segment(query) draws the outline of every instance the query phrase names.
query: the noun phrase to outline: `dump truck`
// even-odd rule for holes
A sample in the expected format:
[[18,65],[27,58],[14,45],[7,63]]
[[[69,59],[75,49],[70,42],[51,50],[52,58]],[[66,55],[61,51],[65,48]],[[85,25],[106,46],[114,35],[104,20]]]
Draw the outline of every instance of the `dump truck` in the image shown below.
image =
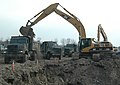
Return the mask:
[[11,36],[10,42],[7,46],[7,48],[5,52],[4,53],[4,61],[6,64],[9,63],[14,62],[12,61],[23,63],[27,61],[28,59],[33,61],[34,59],[35,61],[36,55],[36,50],[32,49],[32,43],[31,39],[27,36]]
[[43,58],[46,59],[50,60],[50,58],[59,58],[59,61],[61,59],[62,55],[62,47],[57,44],[57,42],[53,41],[44,41],[41,45],[41,53],[43,54]]
[[76,52],[77,52],[77,45],[75,44],[66,44],[64,47],[63,53],[63,57],[68,56],[68,57],[72,57],[72,54]]

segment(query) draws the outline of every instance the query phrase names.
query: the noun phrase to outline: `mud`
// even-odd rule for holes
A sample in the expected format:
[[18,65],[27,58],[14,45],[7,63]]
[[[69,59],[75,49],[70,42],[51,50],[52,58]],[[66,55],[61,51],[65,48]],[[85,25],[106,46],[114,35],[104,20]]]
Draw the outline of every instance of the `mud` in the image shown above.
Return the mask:
[[110,58],[102,60],[98,62],[95,62],[90,59],[83,59],[85,58],[80,59],[66,58],[62,58],[62,60],[55,59],[47,60],[32,61],[28,61],[23,64],[18,63],[14,63],[14,68],[12,68],[13,65],[9,64],[1,64],[0,67],[0,85],[120,85],[120,58],[118,57],[116,58]]

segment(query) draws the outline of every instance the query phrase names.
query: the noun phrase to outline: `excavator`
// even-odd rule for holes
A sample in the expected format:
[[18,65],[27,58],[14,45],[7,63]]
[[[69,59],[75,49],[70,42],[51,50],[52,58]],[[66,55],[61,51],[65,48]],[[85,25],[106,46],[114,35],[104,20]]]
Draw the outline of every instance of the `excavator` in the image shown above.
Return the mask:
[[[79,19],[74,15],[71,13],[66,9],[58,3],[53,3],[55,4],[52,4],[46,8],[42,10],[42,11],[37,14],[27,22],[26,26],[22,26],[20,29],[20,33],[25,36],[30,36],[31,38],[31,39],[35,37],[35,33],[33,31],[32,26],[33,26],[43,19],[49,15],[54,12],[63,18],[70,23],[75,27],[79,34],[79,43],[78,41],[79,51],[80,57],[78,58],[84,57],[82,56],[90,55],[90,56],[95,53],[100,54],[98,53],[109,51],[109,53],[112,49],[112,45],[110,46],[105,43],[105,44],[101,42],[96,42],[95,43],[94,38],[86,38],[85,28],[84,27],[80,20],[81,19]],[[66,10],[66,13],[62,12],[61,10],[57,9],[58,6],[62,7],[65,12]]]
[[[99,45],[103,45],[104,46],[104,49],[106,51],[108,50],[108,51],[110,50],[113,51],[113,46],[111,42],[109,42],[106,34],[103,28],[102,28],[101,24],[98,25],[97,41],[99,43]],[[103,41],[100,41],[100,34],[101,34],[104,40]],[[100,46],[99,46],[100,47]],[[108,49],[109,48],[109,49]]]
[[[84,27],[81,22],[76,16],[71,13],[58,3],[53,3],[55,4],[51,4],[51,5],[44,9],[40,12],[34,16],[34,17],[29,20],[28,21],[25,27],[23,25],[20,29],[20,32],[22,35],[34,37],[35,35],[32,28],[31,27],[33,26],[43,19],[49,15],[53,12],[54,12],[66,20],[70,23],[78,30],[79,34],[82,38],[85,38],[86,36]],[[57,10],[58,5],[62,7],[68,14],[67,14],[63,12],[58,9]],[[35,20],[32,22],[32,21],[34,18]]]
[[[107,51],[114,51],[113,48],[113,46],[111,42],[109,42],[106,34],[104,30],[101,25],[100,23],[98,26],[98,28],[97,41],[99,44],[99,45],[103,45],[104,46],[104,50]],[[104,40],[102,41],[100,41],[100,32]]]
[[[97,40],[94,44],[94,49],[93,47],[90,51],[92,55],[92,59],[96,61],[98,61],[102,59],[104,59],[109,56],[112,57],[113,54],[115,54],[116,48],[114,47],[113,46],[111,42],[109,42],[106,34],[104,30],[101,25],[100,23],[98,26],[97,39]],[[100,41],[100,33],[102,35],[103,39],[103,41]]]

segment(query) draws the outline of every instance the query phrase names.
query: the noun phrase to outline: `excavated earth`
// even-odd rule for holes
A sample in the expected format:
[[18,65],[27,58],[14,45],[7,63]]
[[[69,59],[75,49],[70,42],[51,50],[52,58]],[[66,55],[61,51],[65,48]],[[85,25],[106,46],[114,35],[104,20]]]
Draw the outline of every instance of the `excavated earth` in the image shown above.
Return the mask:
[[105,59],[98,62],[93,61],[90,59],[86,59],[82,58],[80,59],[74,57],[72,58],[62,58],[62,60],[55,59],[47,60],[40,60],[33,62],[35,61],[28,61],[23,64],[18,63],[14,63],[14,67],[13,69],[13,64],[0,64],[0,85],[120,85],[120,57],[118,56],[117,56],[113,58],[105,58]]

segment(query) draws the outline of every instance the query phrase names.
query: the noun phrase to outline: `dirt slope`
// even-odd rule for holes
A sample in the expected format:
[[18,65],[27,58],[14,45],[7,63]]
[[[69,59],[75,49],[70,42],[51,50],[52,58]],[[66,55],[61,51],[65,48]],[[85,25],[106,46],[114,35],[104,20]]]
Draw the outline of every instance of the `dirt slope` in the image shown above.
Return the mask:
[[11,65],[4,65],[0,66],[3,69],[0,69],[0,84],[3,85],[120,85],[120,57],[113,59],[107,59],[99,61],[100,62],[95,62],[89,59],[79,59],[77,60],[73,59],[69,59],[64,61],[54,60],[46,61],[42,60],[38,62],[40,63],[28,61],[26,63],[22,64],[15,63],[15,69],[13,73]]

